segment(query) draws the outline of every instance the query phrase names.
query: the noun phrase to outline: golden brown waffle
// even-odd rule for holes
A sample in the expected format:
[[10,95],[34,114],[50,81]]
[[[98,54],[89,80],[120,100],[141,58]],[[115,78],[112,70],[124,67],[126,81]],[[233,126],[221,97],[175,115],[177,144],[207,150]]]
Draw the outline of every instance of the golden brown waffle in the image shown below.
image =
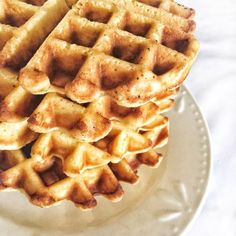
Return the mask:
[[20,163],[24,161],[25,159],[25,158],[22,152],[18,150],[16,151],[0,151],[0,173],[1,173]]
[[119,105],[113,100],[108,96],[104,96],[94,102],[90,104],[88,108],[92,111],[96,111],[100,113],[104,117],[110,120],[115,120],[119,121],[123,124],[125,124],[136,129],[142,127],[151,123],[159,117],[159,115],[170,110],[174,103],[174,100],[179,89],[178,88],[173,90],[168,90],[164,93],[157,97],[151,102],[149,102],[141,106],[133,108],[131,107],[126,107]]
[[[119,1],[113,0],[106,0],[106,2],[114,3],[115,4],[119,4],[120,8],[127,9],[132,9],[132,11],[137,13],[157,20],[166,25],[174,26],[186,32],[191,32],[195,30],[196,24],[192,19],[195,15],[194,9],[181,5],[172,0],[123,0]],[[168,13],[173,14],[171,18]]]
[[71,7],[79,0],[65,0],[68,6]]
[[[109,162],[116,163],[120,161],[125,157],[130,155],[143,153],[153,148],[160,148],[167,143],[168,135],[168,119],[164,117],[160,116],[160,118],[151,124],[145,126],[139,131],[135,131],[122,123],[113,121],[112,124],[112,131],[102,139],[94,143],[90,143],[82,142],[77,140],[67,133],[58,131],[51,132],[46,134],[42,134],[35,142],[31,144],[32,148],[31,152],[31,157],[35,159],[39,162],[43,162],[50,159],[52,156],[56,156],[62,160],[64,173],[71,176],[89,169],[105,165],[109,163]],[[9,147],[5,143],[0,146],[0,150]],[[37,137],[36,132],[32,138],[34,141]],[[19,142],[24,142],[24,139],[19,139]],[[9,136],[10,129],[7,127],[8,134]],[[14,135],[14,130],[12,130],[10,134]],[[25,146],[26,150],[29,147]]]
[[15,150],[26,145],[27,144],[35,140],[38,136],[38,134],[29,129],[27,119],[21,121],[12,123],[6,122],[0,122],[0,150]]
[[[60,131],[54,131],[40,136],[33,145],[32,148],[31,156],[39,161],[51,159],[51,156],[56,156],[62,159],[65,172],[71,174],[106,164],[110,162],[117,162],[129,154],[133,154],[142,153],[156,147],[159,148],[166,144],[168,136],[168,119],[159,115],[159,119],[157,119],[153,122],[137,131],[134,130],[128,126],[121,123],[113,121],[112,124],[112,130],[105,137],[94,143],[88,143],[79,141],[72,137],[69,133]],[[1,149],[4,149],[4,144],[2,144]],[[37,138],[37,133],[33,139],[33,140]],[[77,166],[76,170],[71,166]]]
[[98,140],[104,137],[112,128],[110,120],[104,117],[98,112],[89,109],[73,102],[55,93],[51,93],[46,95],[39,105],[33,112],[30,116],[28,120],[28,125],[30,129],[35,131],[39,133],[47,133],[54,130],[63,130],[68,131],[71,135],[75,137],[79,140],[86,141],[90,142]]
[[[118,162],[121,158],[113,156],[108,152],[104,151],[92,144],[84,142],[79,142],[69,135],[58,131],[55,131],[50,133],[41,135],[33,145],[31,151],[31,156],[38,161],[42,162],[45,160],[49,160],[52,156],[56,156],[62,160],[63,168],[65,173],[71,176],[77,173],[79,173],[92,168],[102,166],[107,164],[111,161],[114,162]],[[143,139],[148,140],[146,137]]]
[[123,158],[132,154],[136,154],[143,153],[153,148],[160,148],[167,143],[168,135],[168,118],[163,117],[159,119],[159,123],[155,123],[155,127],[151,129],[144,127],[142,132],[135,131],[118,122],[113,122],[113,127],[110,133],[102,139],[94,143],[79,142],[67,133],[56,131],[46,134],[41,135],[33,145],[32,147],[31,156],[39,161],[51,159],[51,156],[56,156],[62,159],[64,171],[67,174],[71,176],[76,173],[82,172],[85,170],[104,165],[110,162],[115,163],[119,162]]
[[[70,200],[83,209],[93,208],[96,204],[95,195],[100,194],[113,201],[117,201],[124,195],[119,181],[134,183],[138,180],[137,171],[139,165],[157,166],[163,158],[152,149],[164,146],[168,140],[169,121],[161,113],[168,111],[173,104],[173,97],[187,75],[198,52],[198,42],[191,33],[195,27],[193,10],[179,5],[170,0],[7,0],[2,0],[0,4],[0,189],[22,189],[33,204],[43,207],[50,206],[64,200]],[[57,24],[73,4],[74,6],[57,26]],[[19,79],[20,85],[17,78],[20,69]]]
[[37,107],[40,103],[42,99],[42,96],[36,96],[31,94],[21,87],[16,84],[12,90],[7,94],[1,102],[0,105],[0,121],[3,122],[11,122],[11,123],[20,121],[25,119],[28,118]]
[[[57,115],[56,112],[62,115],[68,112],[70,113],[74,110],[83,114],[84,108],[93,112],[97,112],[109,120],[118,120],[136,127],[140,127],[144,125],[154,118],[156,114],[163,112],[163,110],[171,107],[178,89],[169,90],[157,97],[151,102],[135,108],[124,107],[118,104],[108,96],[104,96],[89,104],[79,105],[67,99],[62,95],[51,93],[44,97],[39,95],[32,95],[20,86],[17,85],[17,82],[14,77],[13,80],[9,80],[9,76],[6,81],[0,79],[0,83],[4,84],[5,88],[2,90],[2,100],[0,104],[0,121],[16,122],[31,116],[31,120],[35,120],[39,123],[42,123],[42,119],[38,120],[39,119],[36,115],[52,116],[53,117]],[[47,124],[45,128],[54,128]],[[60,119],[59,117],[55,117],[54,120]]]
[[[44,40],[48,34],[68,11],[68,8],[64,0],[32,0],[28,1],[10,0],[2,0],[0,3],[0,102],[18,86],[17,75],[18,75],[18,71],[30,58]],[[36,139],[37,134],[28,128],[27,117],[23,117],[23,118],[14,123],[10,123],[7,118],[3,123],[0,118],[0,149],[17,149]],[[22,109],[22,105],[19,101],[17,96],[14,101],[7,105],[16,107],[19,106],[16,112],[18,116],[21,115]],[[29,103],[33,102],[29,99],[24,101],[25,102],[24,106],[30,113],[30,108],[34,105]],[[18,95],[22,95],[24,93],[23,89],[18,89]],[[6,114],[6,109],[4,113],[0,112],[1,114],[11,118],[10,113]]]
[[0,5],[0,67],[9,67],[14,70],[22,67],[29,59],[51,31],[66,13],[69,10],[64,0],[32,0],[28,1],[14,0],[1,0]]
[[73,177],[64,174],[61,160],[55,157],[42,163],[39,163],[33,158],[26,160],[20,151],[0,151],[0,189],[4,190],[13,189],[20,189],[24,191],[32,203],[41,207],[47,207],[65,200],[69,200],[75,203],[79,207],[83,209],[87,209],[95,207],[97,203],[94,196],[98,195],[102,195],[112,201],[117,201],[121,199],[123,195],[123,191],[119,181],[125,181],[129,183],[134,183],[138,180],[137,169],[141,163],[142,164],[153,166],[157,166],[163,158],[160,155],[153,151],[143,154],[131,156],[116,164],[112,164],[99,167],[86,171],[81,174],[74,175]]
[[166,144],[168,137],[169,127],[168,118],[159,115],[159,118],[158,118],[150,124],[139,129],[139,132],[133,130],[127,127],[123,124],[119,122],[113,122],[113,127],[110,133],[102,139],[96,142],[95,143],[95,147],[96,146],[114,156],[119,157],[123,157],[132,154],[142,153],[151,149],[152,148],[159,148]]
[[151,123],[158,117],[160,112],[164,112],[172,106],[173,102],[172,98],[175,94],[176,90],[166,92],[166,96],[158,97],[157,101],[148,103],[136,108],[127,108],[119,105],[108,96],[102,97],[96,101],[87,105],[82,106],[71,101],[60,95],[53,93],[48,94],[44,97],[31,94],[18,85],[6,96],[0,104],[0,149],[5,150],[18,149],[38,138],[36,133],[47,133],[56,130],[66,131],[79,140],[93,142],[106,136],[112,128],[112,120],[116,120],[135,129],[142,127]]
[[11,92],[18,83],[17,78],[17,73],[15,73],[10,70],[6,68],[1,68],[0,71],[0,102]]
[[111,122],[96,112],[86,112],[86,108],[72,102],[56,94],[49,94],[43,99],[40,97],[32,95],[19,86],[12,91],[2,102],[0,105],[0,127],[0,149],[18,149],[31,142],[37,137],[37,133],[46,133],[57,129],[60,130],[64,130],[69,132],[79,140],[88,141],[95,141],[105,136],[111,129]]
[[[167,90],[179,87],[187,75],[198,52],[198,43],[194,36],[179,29],[177,22],[168,24],[162,19],[182,19],[188,22],[184,17],[176,16],[162,9],[151,7],[136,1],[125,0],[121,1],[111,1],[101,0],[95,1],[81,0],[67,14],[36,53],[20,74],[19,80],[24,88],[34,94],[42,94],[52,91],[64,93],[71,99],[79,103],[91,102],[104,95],[110,95],[118,104],[128,107],[136,107],[154,99]],[[148,10],[159,13],[159,18],[151,18],[146,15]]]
[[[112,120],[120,121],[123,124],[131,126],[135,129],[145,126],[152,122],[162,113],[171,107],[173,103],[171,97],[174,93],[173,91],[170,95],[155,103],[151,102],[148,103],[136,108],[128,108],[118,105],[116,102],[112,101],[110,97],[103,97],[89,104],[84,107],[54,93],[47,94],[28,119],[28,125],[31,130],[40,133],[47,133],[57,129],[69,131],[70,134],[78,139],[90,141],[91,140],[98,140],[105,136],[112,128]],[[0,110],[1,112],[1,105]]]
[[[38,99],[32,99],[36,96],[31,95],[22,88],[18,86],[16,76],[11,77],[14,73],[9,70],[5,68],[6,74],[5,72],[4,77],[0,77],[0,83],[3,87],[2,86],[0,90],[2,93],[2,102],[0,99],[0,150],[16,150],[35,140],[38,135],[33,131],[28,128],[28,117],[24,114],[32,112],[32,107],[35,107],[39,103]],[[7,102],[7,109],[4,109],[4,107]],[[12,110],[14,106],[14,115]]]

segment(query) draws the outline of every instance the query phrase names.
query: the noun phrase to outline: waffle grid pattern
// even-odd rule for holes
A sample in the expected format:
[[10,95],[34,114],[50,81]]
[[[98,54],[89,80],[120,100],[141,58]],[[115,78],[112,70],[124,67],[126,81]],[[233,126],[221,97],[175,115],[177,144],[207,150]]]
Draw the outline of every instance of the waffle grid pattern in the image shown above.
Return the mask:
[[180,5],[171,0],[7,0],[2,0],[0,4],[0,190],[21,189],[33,204],[42,207],[48,207],[68,199],[82,209],[90,209],[96,206],[96,195],[102,195],[112,201],[119,201],[124,193],[120,182],[136,183],[138,179],[137,171],[141,164],[158,168],[163,156],[156,151],[163,147],[168,142],[169,120],[162,114],[171,108],[179,87],[187,75],[198,52],[198,43],[192,33],[195,28],[194,10]]
[[[51,34],[25,68],[21,71],[19,79],[24,88],[34,94],[43,94],[51,91],[55,91],[66,94],[69,98],[79,103],[84,103],[91,102],[107,93],[121,105],[133,107],[141,105],[147,102],[169,89],[177,87],[185,78],[190,68],[197,51],[198,46],[196,39],[190,34],[175,30],[166,26],[155,20],[142,15],[120,10],[111,3],[100,1],[79,1],[74,9],[67,14],[67,15]],[[140,34],[146,37],[136,36]],[[62,57],[62,50],[64,53]]]

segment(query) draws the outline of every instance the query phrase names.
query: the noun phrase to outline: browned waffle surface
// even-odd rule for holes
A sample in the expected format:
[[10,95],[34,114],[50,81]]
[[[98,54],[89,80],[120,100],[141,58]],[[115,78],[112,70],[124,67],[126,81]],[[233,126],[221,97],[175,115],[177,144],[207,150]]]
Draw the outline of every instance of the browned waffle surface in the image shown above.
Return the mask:
[[18,83],[17,78],[17,73],[14,72],[6,68],[0,68],[0,102],[16,87]]
[[130,127],[118,122],[112,122],[112,130],[103,138],[96,142],[92,143],[82,142],[77,140],[67,133],[59,131],[55,131],[45,134],[40,135],[38,139],[33,143],[31,149],[27,150],[33,158],[40,162],[48,160],[54,155],[62,160],[64,173],[65,173],[71,176],[77,173],[83,172],[86,170],[105,165],[109,163],[117,163],[127,156],[146,152],[153,148],[160,148],[166,144],[168,139],[168,119],[159,115],[159,118],[147,126],[144,126],[140,131],[131,129]]
[[195,27],[193,19],[194,11],[169,0],[13,0],[2,0],[0,4],[0,190],[17,189],[23,190],[33,204],[43,207],[47,207],[65,200],[70,200],[83,209],[93,208],[97,204],[95,196],[99,194],[113,201],[119,201],[124,194],[120,181],[135,183],[138,179],[137,170],[141,164],[157,167],[163,157],[153,150],[162,147],[168,142],[169,124],[168,118],[161,114],[172,107],[175,95],[190,69],[198,52],[198,43],[192,33]]
[[5,171],[11,168],[16,165],[25,160],[25,158],[22,152],[18,150],[19,151],[0,151],[0,173]]
[[[102,9],[105,4],[113,4],[117,5],[122,9],[137,13],[141,15],[147,16],[156,20],[157,20],[166,25],[174,26],[186,32],[192,32],[195,28],[195,23],[192,19],[195,15],[195,11],[191,8],[181,5],[171,0],[122,0],[118,1],[114,0],[101,0],[97,5]],[[83,0],[79,0],[77,5],[84,5],[88,9],[87,15],[93,18],[93,17],[98,18],[99,13],[91,11],[92,1]],[[106,23],[106,19],[109,20],[109,14],[107,14],[103,23]],[[172,14],[170,18],[169,12]],[[109,9],[114,9],[114,6]]]
[[[161,8],[177,16],[179,16],[186,19],[190,19],[194,17],[195,13],[194,9],[181,5],[172,0],[136,0],[136,2],[138,2],[157,8]],[[190,22],[189,20],[189,26],[191,26],[191,20]],[[191,30],[191,27],[190,28],[189,30]],[[187,27],[186,28],[187,30]]]
[[22,147],[36,139],[38,137],[37,133],[34,132],[28,128],[28,124],[26,119],[19,122],[12,123],[4,122],[0,122],[0,150],[14,150],[20,147]]
[[83,172],[84,170],[107,164],[110,162],[116,163],[128,155],[133,154],[143,153],[153,148],[159,148],[166,144],[168,137],[168,120],[162,116],[162,120],[151,129],[144,128],[144,130],[139,132],[128,128],[120,123],[114,123],[112,129],[109,134],[100,140],[94,143],[79,142],[71,136],[66,133],[56,131],[46,134],[41,135],[33,145],[31,153],[31,156],[39,161],[50,159],[52,155],[56,156],[62,159],[65,173],[72,175],[79,172]]
[[[0,149],[14,150],[18,149],[31,142],[37,138],[37,133],[47,133],[58,130],[58,131],[67,132],[79,141],[95,142],[106,136],[112,130],[112,121],[118,121],[130,127],[135,130],[138,128],[151,124],[159,117],[159,113],[166,111],[173,105],[173,100],[176,90],[167,92],[152,102],[147,103],[139,107],[133,108],[127,108],[118,104],[108,96],[102,97],[89,104],[80,105],[75,103],[61,95],[54,93],[50,93],[45,96],[33,95],[28,92],[19,86],[15,85],[15,79],[9,81],[0,80],[10,85],[2,94],[4,98],[0,103]],[[6,93],[10,92],[6,97]]]
[[33,0],[29,1],[11,0],[2,0],[0,4],[1,8],[0,17],[0,66],[9,67],[15,69],[19,69],[26,63],[43,41],[50,32],[68,11],[68,8],[64,0]]
[[[136,107],[148,102],[167,90],[178,87],[186,77],[198,52],[198,43],[192,34],[183,31],[173,24],[167,24],[160,19],[150,18],[141,9],[148,9],[165,13],[163,18],[173,19],[174,15],[160,8],[157,9],[135,1],[119,1],[115,4],[110,1],[85,1],[77,1],[76,7],[70,11],[51,34],[20,74],[20,81],[23,87],[34,94],[42,94],[52,91],[64,93],[71,99],[79,103],[91,102],[104,95],[110,96],[119,104],[128,107]],[[138,11],[132,11],[132,5]],[[178,16],[178,18],[186,20],[185,18]]]
[[97,194],[102,195],[112,201],[117,201],[121,199],[124,193],[120,184],[120,181],[125,181],[129,183],[134,183],[138,180],[137,171],[136,171],[140,164],[146,164],[152,166],[157,165],[162,159],[160,155],[151,151],[149,153],[132,156],[127,158],[116,164],[107,165],[95,168],[76,175],[72,177],[66,175],[63,171],[61,159],[54,157],[42,163],[39,163],[33,159],[26,160],[20,151],[16,151],[12,152],[8,151],[0,151],[0,188],[5,190],[12,189],[22,189],[26,194],[32,203],[41,207],[47,207],[64,200],[69,200],[73,202],[79,207],[83,209],[87,209],[95,207],[97,203],[95,197]]

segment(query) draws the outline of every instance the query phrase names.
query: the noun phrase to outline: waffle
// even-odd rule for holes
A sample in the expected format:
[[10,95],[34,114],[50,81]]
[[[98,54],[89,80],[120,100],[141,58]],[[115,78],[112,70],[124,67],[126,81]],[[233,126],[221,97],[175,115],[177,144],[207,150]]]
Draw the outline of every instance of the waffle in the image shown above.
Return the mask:
[[[47,132],[38,138],[38,133],[32,131],[29,127],[30,118],[17,122],[4,122],[0,123],[0,150],[13,150],[22,147],[31,142],[36,140],[33,146],[31,155],[39,161],[43,159],[49,159],[53,155],[60,157],[65,165],[66,173],[74,171],[70,167],[72,163],[76,162],[78,166],[76,171],[103,165],[112,162],[116,162],[121,160],[125,156],[132,154],[142,153],[158,146],[159,147],[167,143],[168,133],[168,118],[156,114],[149,122],[138,128],[119,121],[110,121],[111,129],[108,133],[104,133],[98,140],[92,139],[93,143],[84,142],[82,138],[75,138],[72,136],[73,132],[68,132],[62,129],[55,131]],[[98,120],[96,120],[98,127],[94,128],[100,135],[104,130],[98,132],[100,127]],[[50,94],[46,95],[53,98],[57,97],[61,99],[59,95]],[[42,120],[52,119],[52,116],[47,116],[47,113]],[[67,121],[69,119],[69,113],[66,114]],[[89,118],[93,119],[93,118],[89,111]],[[57,112],[60,111],[58,104],[57,108],[58,108]],[[43,110],[40,114],[45,114]],[[89,128],[87,132],[92,132]],[[62,104],[68,107],[68,104]],[[58,116],[55,120],[59,120]],[[73,109],[75,114],[76,109]],[[63,116],[62,120],[66,118]]]
[[[190,21],[182,17],[176,16],[161,8],[155,8],[136,1],[125,0],[121,1],[112,1],[100,0],[96,1],[80,0],[64,18],[54,30],[25,67],[20,72],[19,81],[24,88],[34,94],[44,94],[50,92],[66,93],[69,98],[78,103],[85,103],[92,102],[104,95],[108,95],[120,105],[128,107],[136,107],[151,101],[168,90],[179,87],[187,75],[198,52],[198,42],[191,33],[185,32],[179,28],[177,19],[182,19],[185,23]],[[149,18],[147,12],[155,12],[157,17]]]
[[39,105],[30,116],[28,122],[29,128],[34,131],[40,133],[46,133],[50,132],[54,130],[65,130],[75,137],[79,140],[87,141],[89,142],[98,140],[104,137],[111,129],[111,122],[107,119],[98,113],[80,105],[70,101],[54,93],[46,95]]
[[1,115],[0,116],[0,139],[0,149],[18,149],[31,142],[37,137],[37,133],[46,133],[55,130],[64,130],[70,133],[80,140],[87,141],[95,141],[105,136],[111,129],[111,124],[109,120],[103,117],[98,112],[86,112],[86,108],[65,99],[56,94],[48,94],[44,99],[30,94],[20,87],[17,87],[12,93],[3,100],[0,106]]
[[64,0],[31,0],[29,5],[28,1],[13,0],[2,0],[0,4],[0,67],[8,67],[14,70],[22,68],[51,31],[66,13],[69,10]]
[[71,8],[78,0],[65,0],[68,6]]
[[[195,12],[194,9],[181,5],[177,3],[172,0],[136,0],[131,3],[137,6],[134,8],[142,8],[141,2],[142,3],[158,9],[148,8],[151,13],[147,13],[148,11],[147,12],[143,10],[143,14],[150,16],[161,21],[161,14],[165,15],[161,9],[162,9],[180,17],[174,17],[173,23],[174,21],[178,22],[181,21],[180,25],[184,31],[193,31],[195,28],[195,22],[190,20],[184,20],[183,18],[187,19],[191,19],[195,16]],[[167,19],[162,19],[164,21],[166,20],[167,25],[168,23]],[[178,18],[181,17],[182,19]],[[134,10],[137,11],[139,10]]]
[[173,96],[175,96],[176,90],[166,92],[165,96],[158,97],[156,101],[148,103],[136,108],[127,108],[119,105],[108,96],[103,97],[85,106],[82,106],[67,99],[63,96],[55,93],[49,93],[44,97],[30,94],[20,86],[16,86],[3,100],[0,104],[0,149],[14,150],[18,149],[31,142],[37,138],[37,133],[46,133],[58,130],[67,132],[78,140],[92,142],[96,141],[106,136],[112,130],[112,121],[118,121],[135,129],[142,127],[151,123],[159,117],[159,113],[166,111],[173,105]]
[[[67,99],[62,95],[54,93],[51,93],[45,96],[35,95],[31,94],[17,84],[16,77],[11,78],[8,76],[4,81],[4,77],[0,78],[0,84],[3,84],[3,89],[1,89],[2,97],[1,95],[2,101],[0,99],[0,121],[11,122],[16,122],[31,116],[32,115],[32,120],[37,120],[34,113],[44,113],[48,114],[50,109],[52,114],[57,109],[61,111],[58,113],[66,113],[65,108],[62,112],[63,107],[67,106],[69,111],[76,110],[84,110],[81,106]],[[87,108],[93,112],[97,112],[109,120],[118,120],[127,123],[136,125],[138,127],[142,126],[155,116],[158,112],[163,112],[164,107],[171,107],[178,89],[169,90],[157,97],[151,102],[135,108],[131,108],[119,105],[108,96],[104,96],[91,103],[82,105],[83,107]]]
[[24,161],[25,159],[24,155],[23,155],[22,151],[16,150],[18,151],[0,151],[0,173],[1,173],[20,163]]
[[119,121],[123,124],[133,127],[135,129],[142,127],[151,123],[162,113],[166,112],[171,109],[174,103],[175,96],[179,89],[175,89],[173,90],[167,91],[163,94],[161,96],[157,97],[152,101],[138,107],[133,108],[131,107],[125,107],[118,104],[108,96],[104,96],[97,100],[96,102],[90,103],[89,108],[92,111],[96,111],[100,113],[104,117],[110,120],[115,120]]
[[60,159],[53,157],[43,163],[38,163],[34,158],[26,159],[24,154],[20,151],[0,151],[0,189],[4,190],[15,189],[19,189],[23,190],[32,203],[41,207],[48,207],[52,205],[57,204],[64,200],[69,200],[75,203],[79,207],[83,209],[90,209],[95,207],[97,203],[95,197],[97,194],[102,195],[112,201],[117,201],[121,199],[124,194],[120,181],[124,181],[130,183],[134,183],[138,181],[137,170],[140,164],[143,164],[153,166],[157,166],[163,158],[160,155],[153,151],[147,153],[128,157],[120,162],[115,164],[106,165],[92,169],[76,175],[72,177],[68,176],[63,172],[62,163]]
[[[35,99],[31,99],[34,95],[31,95],[22,88],[18,86],[17,81],[17,75],[12,77],[9,75],[15,75],[12,71],[5,68],[6,73],[4,77],[0,77],[0,83],[2,86],[0,90],[2,94],[2,101],[0,101],[0,150],[16,150],[35,140],[38,136],[38,134],[28,128],[28,117],[26,116],[32,109],[38,101]],[[7,109],[4,109],[5,104],[7,104]],[[16,108],[15,109],[13,114],[12,107]]]
[[[196,26],[195,22],[191,19],[196,15],[194,9],[181,5],[172,0],[123,0],[118,2],[115,0],[105,0],[108,2],[119,5],[120,8],[127,9],[132,9],[132,12],[134,12],[151,18],[161,22],[162,23],[179,29],[185,32],[191,32],[195,30]],[[170,16],[168,13],[171,13],[171,18]]]
[[17,73],[15,73],[12,71],[6,68],[0,68],[0,98],[0,102],[15,88],[13,87],[16,87],[18,83],[17,78]]
[[151,129],[147,129],[145,125],[143,130],[139,132],[134,130],[119,122],[112,122],[112,130],[103,138],[96,142],[92,143],[82,142],[77,140],[67,133],[58,131],[53,132],[41,135],[33,145],[31,151],[31,157],[40,162],[47,160],[54,156],[61,158],[63,164],[64,172],[71,176],[75,173],[83,172],[85,170],[108,164],[109,162],[116,163],[123,159],[125,156],[147,152],[152,148],[159,148],[166,144],[168,137],[168,119],[164,117],[161,118],[158,123],[153,124]]
[[25,118],[25,120],[13,123],[3,122],[0,123],[0,150],[6,150],[4,149],[10,150],[14,150],[20,147],[22,147],[31,142],[35,140],[38,136],[38,134],[29,129],[27,120]]
[[[122,123],[131,126],[135,129],[147,125],[156,119],[160,113],[165,111],[172,106],[173,102],[169,96],[163,98],[163,102],[160,99],[159,103],[150,102],[139,107],[135,108],[127,108],[119,105],[113,101],[108,96],[102,97],[96,101],[93,102],[84,107],[69,100],[55,93],[51,93],[46,95],[38,106],[30,116],[28,120],[29,128],[39,133],[47,133],[57,129],[66,129],[70,134],[78,139],[89,141],[92,140],[100,139],[106,135],[112,128],[112,120],[120,121]],[[84,137],[90,137],[89,139]]]
[[[27,1],[11,0],[2,0],[0,3],[0,89],[0,102],[12,92],[18,85],[17,77],[19,69],[23,67],[44,40],[49,33],[66,13],[68,8],[64,0],[33,0],[26,2]],[[37,134],[29,129],[27,119],[28,118],[24,117],[20,120],[18,120],[14,123],[9,123],[8,118],[4,122],[0,118],[0,149],[17,149],[31,142],[37,138]],[[8,105],[18,107],[19,106],[16,112],[19,116],[24,111],[20,111],[22,104],[18,101],[18,97],[14,96],[14,101]],[[19,93],[17,95],[23,95],[24,92],[26,96],[33,97],[28,94],[22,90],[24,89],[16,88]],[[0,116],[4,115],[11,119],[12,118],[10,113],[6,114],[7,111],[2,110]],[[28,103],[32,102],[29,98],[24,105],[28,110],[32,105]],[[50,14],[52,10],[54,14]]]
[[137,171],[141,164],[157,167],[163,158],[155,150],[165,146],[168,140],[169,124],[168,118],[162,114],[172,107],[175,95],[190,69],[198,52],[198,42],[192,34],[195,28],[194,10],[180,5],[171,0],[6,0],[2,0],[0,4],[0,151],[0,190],[22,190],[33,204],[42,207],[46,207],[59,203],[64,200],[70,200],[83,209],[96,207],[96,194],[102,195],[112,201],[119,201],[124,193],[120,182],[136,183],[138,179]]
[[94,143],[96,144],[94,145],[105,151],[110,153],[111,155],[119,157],[123,157],[131,154],[135,154],[142,153],[151,149],[152,148],[160,148],[166,144],[168,138],[168,134],[169,128],[168,118],[164,117],[160,115],[159,119],[157,119],[150,124],[139,129],[139,132],[133,130],[128,128],[123,124],[119,122],[114,122],[113,127],[110,133],[102,139]]

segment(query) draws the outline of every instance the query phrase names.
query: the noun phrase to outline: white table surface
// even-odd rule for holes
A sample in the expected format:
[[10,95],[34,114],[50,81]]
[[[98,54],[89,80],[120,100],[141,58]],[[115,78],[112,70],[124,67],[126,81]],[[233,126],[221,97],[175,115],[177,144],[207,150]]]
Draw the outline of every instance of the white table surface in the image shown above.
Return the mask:
[[212,147],[213,171],[209,188],[208,196],[201,213],[186,236],[236,236],[236,1],[234,0],[183,0],[177,1],[194,8],[197,13],[196,19],[197,25],[197,30],[196,34],[201,44],[201,50],[198,58],[185,84],[189,87],[193,94],[196,98],[208,122],[212,139]]

